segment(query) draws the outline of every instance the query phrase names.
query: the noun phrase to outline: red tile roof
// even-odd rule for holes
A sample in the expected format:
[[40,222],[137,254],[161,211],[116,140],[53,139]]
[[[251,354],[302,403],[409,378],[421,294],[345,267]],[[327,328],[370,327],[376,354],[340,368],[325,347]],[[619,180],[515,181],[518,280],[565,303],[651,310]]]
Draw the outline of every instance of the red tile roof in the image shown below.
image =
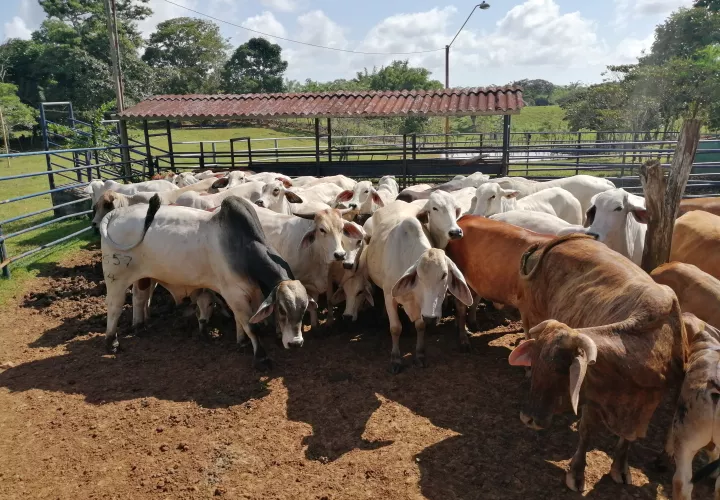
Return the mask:
[[446,89],[423,91],[348,91],[309,93],[281,93],[226,95],[161,95],[152,97],[120,113],[120,119],[182,119],[281,118],[320,118],[434,116],[458,116],[516,114],[523,106],[522,89],[518,87],[491,87],[485,88]]

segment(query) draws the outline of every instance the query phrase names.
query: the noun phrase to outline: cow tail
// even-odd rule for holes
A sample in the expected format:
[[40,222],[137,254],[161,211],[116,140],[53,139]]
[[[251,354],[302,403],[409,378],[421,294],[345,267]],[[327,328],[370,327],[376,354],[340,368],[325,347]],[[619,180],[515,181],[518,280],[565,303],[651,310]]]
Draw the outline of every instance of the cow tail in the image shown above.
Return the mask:
[[[537,243],[532,245],[525,251],[521,257],[520,270],[520,274],[523,279],[529,280],[533,279],[534,275],[541,266],[543,258],[552,248],[569,240],[582,239],[596,239],[594,236],[585,234],[574,233],[563,236],[561,236],[545,244]],[[532,269],[528,270],[527,267],[530,257],[540,248],[540,254],[537,259],[537,261]]]
[[109,224],[118,211],[114,210],[107,214],[103,219],[100,226],[100,232],[102,237],[111,243],[112,246],[121,251],[128,251],[141,244],[144,239],[145,235],[153,221],[157,212],[161,205],[160,197],[156,194],[150,199],[148,209],[145,217],[142,235],[138,241],[132,244],[124,246],[120,245],[113,241],[109,234],[108,229]]

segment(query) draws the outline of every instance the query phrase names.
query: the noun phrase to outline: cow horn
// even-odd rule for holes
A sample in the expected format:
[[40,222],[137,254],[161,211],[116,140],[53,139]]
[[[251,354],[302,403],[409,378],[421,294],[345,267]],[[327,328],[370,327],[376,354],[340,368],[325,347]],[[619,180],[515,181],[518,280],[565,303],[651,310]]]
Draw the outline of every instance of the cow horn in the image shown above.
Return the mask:
[[295,216],[305,219],[310,220],[314,220],[315,218],[316,213],[294,213]]
[[585,353],[587,360],[588,364],[592,365],[596,362],[597,358],[597,346],[595,342],[586,334],[580,333],[577,340],[577,347],[582,349]]

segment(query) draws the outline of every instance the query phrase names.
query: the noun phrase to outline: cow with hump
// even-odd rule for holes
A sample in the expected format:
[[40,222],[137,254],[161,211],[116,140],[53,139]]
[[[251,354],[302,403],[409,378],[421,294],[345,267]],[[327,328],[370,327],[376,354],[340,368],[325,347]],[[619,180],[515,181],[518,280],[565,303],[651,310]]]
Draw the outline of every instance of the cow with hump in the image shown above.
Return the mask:
[[[441,315],[442,304],[448,291],[467,305],[472,304],[472,297],[462,274],[441,249],[433,247],[420,220],[427,220],[430,226],[428,233],[443,233],[442,246],[446,245],[447,239],[463,237],[456,223],[457,214],[454,205],[441,205],[433,203],[433,197],[441,193],[434,193],[426,205],[399,201],[392,202],[374,212],[372,238],[362,257],[365,261],[369,278],[383,290],[385,305],[389,319],[392,338],[391,371],[398,374],[402,367],[402,356],[398,345],[402,328],[397,308],[402,305],[406,314],[416,327],[417,337],[415,360],[421,366],[425,366],[425,348],[424,337],[426,326],[434,326]],[[439,223],[444,223],[442,227],[432,227]]]
[[150,287],[150,279],[171,287],[182,286],[191,289],[210,289],[222,295],[235,317],[238,343],[247,335],[252,341],[255,365],[259,370],[268,367],[270,362],[251,326],[273,315],[285,348],[303,346],[302,319],[307,309],[315,309],[316,305],[300,282],[295,280],[288,265],[267,243],[261,226],[250,202],[236,197],[228,197],[215,213],[177,206],[160,206],[159,198],[153,198],[150,204],[120,208],[105,216],[100,226],[104,278],[107,288],[107,319],[106,344],[109,351],[117,352],[117,325],[125,299],[126,288],[134,284],[141,289]]
[[579,428],[580,442],[566,475],[566,486],[576,491],[584,490],[586,454],[591,436],[602,423],[619,439],[610,473],[614,482],[631,484],[627,450],[631,442],[645,436],[651,417],[667,389],[682,380],[688,348],[686,335],[677,298],[669,287],[656,284],[642,269],[587,235],[569,235],[532,247],[522,256],[519,307],[529,339],[517,347],[510,355],[510,365],[532,367],[530,396],[521,415],[522,423],[534,429],[549,427],[553,415],[583,406]]
[[670,255],[670,260],[693,264],[703,271],[715,277],[720,279],[720,235],[720,217],[706,211],[696,210],[687,213],[676,220],[673,233]]

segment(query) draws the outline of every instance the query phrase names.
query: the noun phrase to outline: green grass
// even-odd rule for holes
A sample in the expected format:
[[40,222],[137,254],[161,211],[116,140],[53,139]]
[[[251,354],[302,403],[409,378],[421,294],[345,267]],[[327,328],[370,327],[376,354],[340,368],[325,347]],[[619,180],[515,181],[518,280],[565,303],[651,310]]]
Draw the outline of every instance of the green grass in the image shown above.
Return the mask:
[[512,116],[511,121],[511,126],[512,132],[528,132],[551,131],[569,131],[568,124],[564,120],[565,113],[560,107],[556,106],[535,106],[523,108],[520,114]]

